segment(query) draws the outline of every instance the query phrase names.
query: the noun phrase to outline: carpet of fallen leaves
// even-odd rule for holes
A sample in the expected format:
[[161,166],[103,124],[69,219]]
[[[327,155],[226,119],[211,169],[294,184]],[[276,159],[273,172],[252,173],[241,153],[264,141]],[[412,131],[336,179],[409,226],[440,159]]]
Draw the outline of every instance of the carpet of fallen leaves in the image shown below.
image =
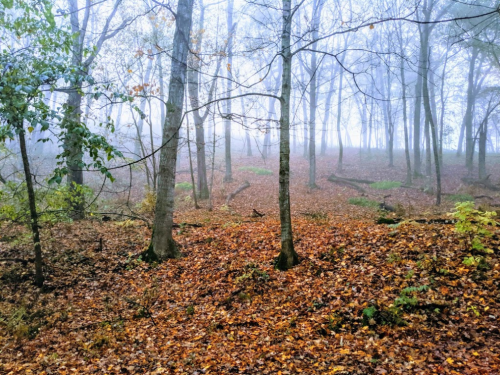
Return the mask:
[[[480,374],[500,374],[500,263],[498,259],[500,240],[496,233],[486,242],[494,251],[482,268],[463,265],[463,257],[471,255],[455,232],[453,225],[404,223],[395,227],[374,224],[375,211],[346,204],[346,198],[358,194],[326,182],[327,172],[319,179],[322,189],[310,191],[298,177],[292,188],[292,201],[295,196],[294,227],[295,245],[302,263],[287,272],[276,271],[273,266],[280,247],[279,224],[274,211],[276,204],[266,201],[275,191],[264,194],[274,176],[254,176],[251,188],[233,201],[230,208],[224,207],[222,192],[214,211],[194,210],[177,213],[176,222],[197,223],[200,227],[180,224],[175,234],[185,257],[157,265],[144,263],[138,257],[149,243],[151,232],[144,222],[131,220],[103,222],[93,220],[43,227],[42,234],[47,279],[45,288],[39,292],[32,284],[32,264],[26,266],[19,262],[1,262],[0,319],[0,374],[62,374],[85,373],[112,374]],[[30,239],[23,227],[4,224],[0,233],[0,251],[2,258],[30,258]],[[394,199],[409,200],[419,213],[442,215],[431,208],[432,198],[420,192],[392,192]],[[417,304],[402,306],[399,314],[393,314],[395,302],[405,288],[425,285],[430,289],[409,293]],[[251,207],[268,214],[262,218],[250,218]],[[370,173],[357,168],[352,177],[365,177]],[[369,318],[362,311],[371,307],[378,312]],[[231,192],[242,182],[238,180],[224,188]]]

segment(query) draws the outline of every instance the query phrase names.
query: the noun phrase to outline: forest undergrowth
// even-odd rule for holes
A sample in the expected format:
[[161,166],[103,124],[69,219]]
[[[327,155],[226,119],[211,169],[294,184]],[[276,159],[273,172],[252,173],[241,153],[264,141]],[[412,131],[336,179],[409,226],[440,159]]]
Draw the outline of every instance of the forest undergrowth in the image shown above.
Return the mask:
[[[279,224],[272,199],[277,189],[275,164],[262,165],[275,174],[236,175],[235,183],[217,186],[214,211],[183,209],[176,214],[177,236],[184,257],[159,264],[148,264],[139,257],[150,242],[151,231],[146,221],[118,219],[104,222],[95,216],[80,222],[44,225],[41,234],[45,260],[46,284],[41,291],[32,285],[31,241],[27,229],[15,223],[2,223],[0,234],[0,257],[11,259],[0,263],[0,374],[69,374],[73,373],[148,374],[487,374],[500,373],[500,291],[499,234],[496,226],[484,226],[491,234],[479,238],[487,251],[472,247],[471,238],[458,231],[446,212],[453,211],[453,198],[437,211],[432,205],[432,198],[419,190],[397,186],[385,191],[366,186],[366,194],[327,181],[329,165],[320,159],[321,189],[307,189],[305,162],[294,164],[292,190],[294,241],[302,263],[285,273],[273,269],[280,245]],[[387,181],[387,169],[348,165],[342,176]],[[498,200],[497,193],[458,188],[461,183],[449,179],[448,194],[490,195],[489,204]],[[401,213],[383,212],[372,206],[348,203],[354,197],[398,206]],[[246,178],[251,186],[224,206],[224,198]],[[376,223],[377,217],[393,218],[400,215],[402,222],[390,225]],[[396,167],[392,180],[403,181],[404,169]],[[419,223],[412,219],[448,219],[437,223]],[[266,215],[252,218],[252,209]],[[183,208],[190,192],[183,192]],[[450,176],[459,175],[452,170],[444,171]],[[243,158],[239,166],[251,165]]]

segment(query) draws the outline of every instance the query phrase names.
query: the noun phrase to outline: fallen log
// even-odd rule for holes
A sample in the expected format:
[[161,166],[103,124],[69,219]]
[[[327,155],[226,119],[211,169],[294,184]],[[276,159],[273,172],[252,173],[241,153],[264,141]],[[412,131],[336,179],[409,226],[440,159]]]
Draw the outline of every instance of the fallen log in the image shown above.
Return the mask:
[[244,181],[246,182],[238,188],[233,192],[229,194],[228,195],[226,199],[226,205],[227,207],[232,199],[233,199],[240,193],[246,189],[250,187],[250,183],[248,181]]
[[379,224],[397,224],[405,221],[418,223],[421,224],[439,224],[454,225],[457,221],[458,220],[450,219],[443,219],[439,218],[435,219],[409,219],[411,220],[400,218],[389,218],[381,217],[377,219],[376,223]]
[[359,192],[362,193],[366,193],[366,190],[355,183],[351,181],[341,178],[338,177],[334,175],[330,175],[332,176],[328,177],[328,181],[341,185],[353,188]]
[[182,228],[187,227],[200,228],[204,226],[202,224],[194,223],[173,223],[173,227],[176,228]]
[[489,179],[491,175],[488,175],[488,176],[484,178],[479,180],[469,177],[462,177],[461,179],[465,184],[475,186],[483,187],[493,191],[500,191],[500,187],[498,185],[494,185]]
[[255,209],[254,208],[251,216],[252,217],[263,217],[265,214],[259,212]]
[[355,183],[366,184],[371,184],[376,182],[376,181],[360,179],[349,178],[345,177],[339,177],[332,173],[330,177],[331,178],[342,180]]

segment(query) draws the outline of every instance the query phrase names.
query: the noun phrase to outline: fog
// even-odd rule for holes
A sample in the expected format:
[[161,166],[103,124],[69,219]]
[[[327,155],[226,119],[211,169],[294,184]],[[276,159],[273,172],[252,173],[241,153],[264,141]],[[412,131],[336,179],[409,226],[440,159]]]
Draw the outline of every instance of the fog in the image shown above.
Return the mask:
[[[407,184],[414,177],[427,176],[435,178],[434,164],[446,154],[459,156],[469,178],[484,179],[487,175],[489,155],[499,152],[498,108],[500,104],[498,46],[498,1],[353,1],[307,0],[299,3],[292,2],[291,45],[290,149],[292,157],[308,159],[309,169],[315,173],[316,156],[331,160],[331,170],[343,171],[343,148],[360,153],[376,151],[381,165],[395,165],[394,157],[404,160],[406,154]],[[189,43],[182,120],[180,126],[177,171],[192,170],[198,195],[207,199],[211,168],[225,171],[225,180],[231,181],[231,157],[251,157],[261,161],[277,161],[279,153],[283,63],[282,58],[282,3],[266,1],[205,1],[195,1]],[[168,110],[167,102],[176,21],[174,5],[155,1],[60,1],[53,4],[57,27],[71,32],[75,41],[68,52],[85,66],[87,75],[76,90],[60,79],[44,88],[44,102],[55,112],[67,110],[68,106],[81,113],[81,119],[89,130],[102,136],[123,155],[106,163],[107,167],[125,166],[115,172],[128,184],[127,170],[134,165],[135,184],[156,190],[163,128]],[[55,156],[65,151],[60,117],[52,117],[49,131],[36,126],[28,136],[29,151],[35,172],[40,170],[39,181],[49,177],[58,160]],[[22,178],[15,174],[21,169],[18,143],[14,136],[1,151],[0,172],[3,180]],[[6,28],[0,31],[6,53],[14,54],[32,43],[31,35],[16,35]],[[86,181],[102,181],[99,173],[85,172]],[[72,90],[80,98],[76,109],[68,93]],[[309,186],[316,185],[316,175],[309,174]]]

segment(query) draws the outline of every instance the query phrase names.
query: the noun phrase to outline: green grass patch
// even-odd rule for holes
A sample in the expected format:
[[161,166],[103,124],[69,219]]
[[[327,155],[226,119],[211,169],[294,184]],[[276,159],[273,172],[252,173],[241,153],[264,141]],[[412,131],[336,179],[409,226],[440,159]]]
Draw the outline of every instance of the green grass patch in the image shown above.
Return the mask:
[[238,168],[240,171],[250,171],[258,175],[272,175],[273,173],[272,171],[267,169],[256,167],[249,166],[246,166]]
[[375,201],[367,199],[368,198],[362,197],[352,197],[354,198],[349,198],[348,203],[359,206],[366,207],[378,208],[379,207],[379,203]]
[[474,202],[474,197],[469,194],[454,194],[446,196],[448,197],[445,198],[453,202],[465,202],[470,201]]
[[395,181],[380,181],[378,182],[377,182],[370,184],[370,187],[381,190],[387,190],[395,188],[399,188],[401,186],[401,182]]
[[179,189],[184,191],[188,191],[192,190],[192,184],[187,182],[180,182],[182,183],[177,183],[175,186],[176,189]]

